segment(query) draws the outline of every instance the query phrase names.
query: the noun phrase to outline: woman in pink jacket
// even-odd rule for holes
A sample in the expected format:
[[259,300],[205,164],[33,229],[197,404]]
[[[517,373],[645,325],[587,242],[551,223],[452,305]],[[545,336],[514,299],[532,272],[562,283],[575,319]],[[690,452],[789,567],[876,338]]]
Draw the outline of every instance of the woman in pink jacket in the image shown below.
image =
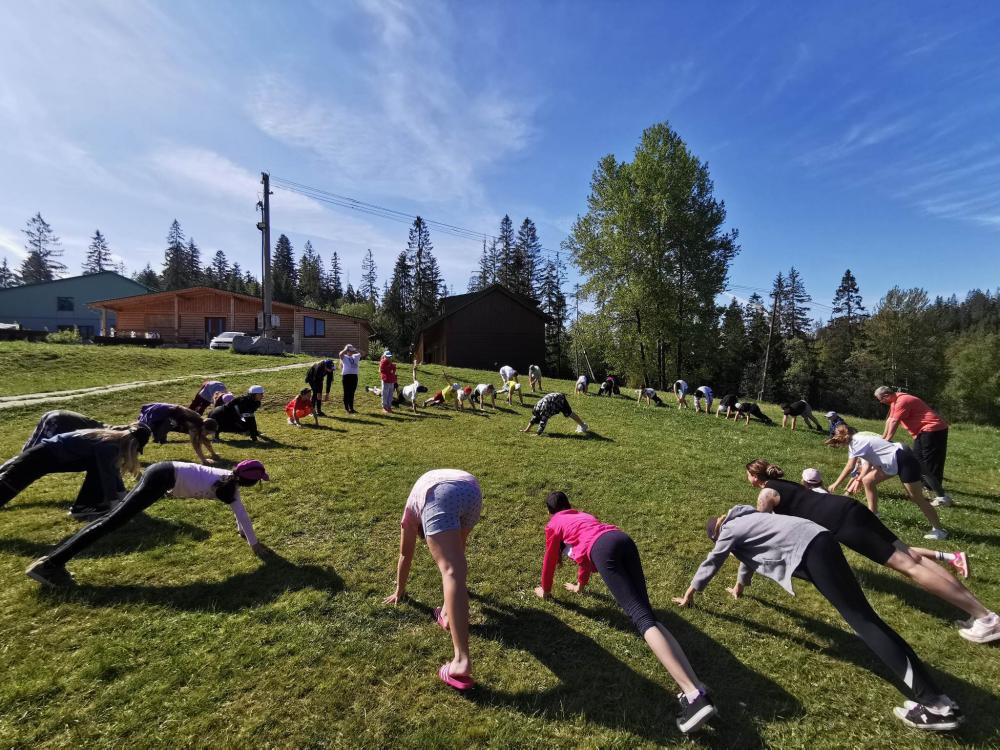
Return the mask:
[[564,583],[568,591],[582,594],[593,572],[599,572],[615,599],[632,621],[638,632],[681,689],[677,727],[685,733],[695,730],[717,713],[706,692],[706,687],[698,678],[678,642],[653,613],[637,547],[630,537],[613,525],[601,523],[596,517],[572,508],[564,492],[551,492],[546,499],[550,520],[546,527],[546,546],[542,569],[541,584],[535,588],[535,594],[542,599],[550,597],[556,568],[564,551],[578,566],[577,583]]

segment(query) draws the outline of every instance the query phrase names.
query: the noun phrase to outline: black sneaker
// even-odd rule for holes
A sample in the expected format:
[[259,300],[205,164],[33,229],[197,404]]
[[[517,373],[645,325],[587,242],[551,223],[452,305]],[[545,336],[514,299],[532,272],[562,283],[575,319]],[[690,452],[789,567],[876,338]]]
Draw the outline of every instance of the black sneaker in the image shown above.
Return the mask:
[[54,587],[62,587],[74,585],[73,576],[63,566],[51,562],[47,556],[43,556],[32,563],[26,570],[26,576],[42,584]]
[[88,506],[82,506],[72,505],[67,514],[76,520],[83,521],[90,521],[98,519],[108,514],[111,510],[110,505],[94,507]]
[[682,733],[688,733],[694,731],[711,718],[717,714],[717,710],[712,702],[704,692],[700,692],[697,698],[693,701],[689,701],[683,694],[679,694],[680,711],[676,721],[678,727]]
[[908,726],[925,731],[950,731],[956,729],[962,722],[964,718],[958,706],[954,705],[946,709],[942,709],[943,713],[913,701],[905,701],[903,706],[894,708],[892,713]]

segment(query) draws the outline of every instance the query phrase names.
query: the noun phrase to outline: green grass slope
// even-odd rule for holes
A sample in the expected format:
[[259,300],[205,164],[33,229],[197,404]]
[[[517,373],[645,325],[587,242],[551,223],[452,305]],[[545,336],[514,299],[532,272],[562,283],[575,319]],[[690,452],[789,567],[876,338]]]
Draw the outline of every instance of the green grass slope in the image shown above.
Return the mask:
[[[229,462],[253,456],[265,461],[274,481],[244,493],[259,536],[279,556],[264,565],[253,556],[221,503],[167,500],[69,565],[79,584],[71,593],[43,591],[22,573],[28,562],[78,527],[64,514],[80,481],[74,476],[48,476],[0,513],[0,746],[19,748],[89,747],[622,748],[666,746],[820,748],[994,748],[1000,746],[1000,660],[995,649],[964,642],[948,625],[958,613],[855,555],[849,555],[874,606],[914,647],[969,717],[955,737],[926,737],[902,726],[890,713],[902,700],[870,653],[812,588],[801,584],[794,599],[768,580],[757,579],[744,601],[732,601],[724,589],[736,574],[730,562],[693,610],[677,610],[669,598],[682,592],[709,546],[703,530],[706,516],[755,499],[742,470],[746,460],[763,456],[796,473],[809,464],[834,477],[846,455],[824,447],[817,433],[738,425],[704,415],[592,396],[574,400],[594,434],[577,436],[570,421],[556,416],[544,438],[521,434],[529,409],[516,406],[485,415],[439,409],[382,416],[372,395],[359,393],[360,414],[324,420],[321,429],[288,427],[280,408],[300,387],[301,374],[291,371],[252,376],[269,390],[259,423],[275,443],[228,442],[218,449]],[[709,731],[685,741],[674,725],[673,685],[597,578],[584,597],[561,591],[544,603],[533,596],[543,550],[544,494],[561,487],[576,505],[630,532],[640,547],[653,605],[713,690],[722,716]],[[417,549],[408,602],[395,608],[381,604],[393,586],[400,513],[413,480],[436,466],[465,468],[480,477],[485,494],[483,516],[471,539],[472,651],[479,688],[464,698],[440,684],[434,672],[451,654],[450,640],[429,618],[440,599],[440,579],[424,546]],[[989,606],[1000,607],[1000,470],[1000,437],[995,430],[958,427],[952,430],[947,480],[958,505],[942,512],[957,546],[970,552],[974,575],[969,585]],[[83,399],[72,408],[114,423],[132,418],[145,400],[189,400],[192,388],[180,386]],[[925,528],[919,512],[889,483],[882,518],[905,539],[917,541]],[[37,410],[0,412],[0,455],[13,455],[35,422]],[[177,437],[166,446],[150,446],[145,460],[192,459],[191,449]],[[454,374],[473,384],[497,375],[457,370]],[[425,368],[421,378],[435,388],[443,381],[437,368]],[[375,367],[365,362],[361,382],[374,383]],[[546,381],[546,389],[571,391],[571,383]],[[573,567],[562,566],[556,580],[573,580]],[[251,384],[231,377],[233,389]]]
[[238,355],[228,351],[169,349],[151,349],[127,346],[116,347],[13,342],[1,342],[0,347],[0,397],[150,380],[160,380],[196,374],[206,374],[293,364],[296,360],[308,361],[308,357],[269,357]]

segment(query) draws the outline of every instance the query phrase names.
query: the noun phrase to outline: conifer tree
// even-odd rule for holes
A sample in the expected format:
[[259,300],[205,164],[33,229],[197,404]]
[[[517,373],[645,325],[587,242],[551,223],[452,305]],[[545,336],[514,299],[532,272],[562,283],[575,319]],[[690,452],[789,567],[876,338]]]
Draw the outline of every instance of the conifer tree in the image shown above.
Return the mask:
[[29,253],[22,263],[19,275],[23,284],[28,284],[52,281],[60,271],[67,269],[58,259],[63,253],[59,240],[49,224],[44,220],[39,212],[27,222],[27,227],[22,231],[26,238],[25,247]]
[[497,240],[495,273],[497,282],[512,289],[515,284],[514,271],[514,251],[515,237],[512,222],[508,214],[501,219]]
[[207,266],[203,273],[206,282],[209,286],[222,289],[226,288],[230,277],[230,267],[224,251],[218,249],[213,256],[211,263]]
[[0,289],[10,288],[19,285],[19,280],[16,273],[9,268],[6,257],[4,257],[0,266]]
[[539,277],[543,269],[541,262],[541,245],[534,222],[529,218],[525,218],[519,228],[513,251],[512,290],[529,297],[533,297],[540,281]]
[[242,268],[238,262],[234,262],[230,268],[225,281],[223,288],[234,293],[246,293],[246,288],[244,280]]
[[542,310],[548,317],[545,326],[546,366],[549,371],[557,375],[564,374],[568,369],[568,349],[566,339],[566,324],[568,313],[567,301],[562,289],[564,277],[564,268],[557,252],[555,260],[549,260],[545,265],[537,292]]
[[111,270],[113,265],[110,250],[105,236],[97,229],[92,237],[82,269],[83,275],[99,273],[107,270]]
[[394,349],[400,352],[409,352],[412,344],[414,328],[414,322],[412,316],[414,292],[413,271],[406,251],[402,251],[395,262],[388,290],[384,297],[378,320],[381,338]]
[[812,322],[808,314],[808,306],[811,301],[811,296],[806,292],[804,283],[798,271],[793,266],[790,270],[784,284],[781,306],[782,311],[781,322],[782,335],[787,338],[804,338],[810,330]]
[[189,240],[185,252],[187,262],[186,273],[186,282],[185,286],[197,286],[203,284],[203,271],[200,259],[200,251],[192,236]]
[[167,291],[179,289],[189,286],[188,254],[184,243],[185,237],[178,221],[174,219],[168,231],[161,282],[162,288]]
[[323,271],[321,258],[313,248],[311,242],[307,240],[304,245],[303,254],[299,264],[298,275],[298,298],[301,303],[309,306],[318,307],[323,304]]
[[329,304],[335,307],[339,305],[344,295],[344,290],[341,277],[341,267],[338,253],[334,250],[330,263],[330,270],[327,281],[328,293],[328,300]]
[[281,234],[276,243],[272,259],[272,275],[273,297],[275,301],[295,304],[297,300],[298,276],[291,242],[285,234]]
[[133,280],[145,286],[153,291],[162,291],[162,282],[159,276],[148,262],[144,268],[132,276]]
[[375,263],[371,249],[368,249],[361,263],[362,277],[361,283],[358,293],[359,300],[370,302],[373,306],[378,304],[377,267]]
[[849,328],[853,328],[857,323],[867,317],[863,302],[856,279],[849,268],[844,273],[833,299],[833,314],[832,319],[843,319]]

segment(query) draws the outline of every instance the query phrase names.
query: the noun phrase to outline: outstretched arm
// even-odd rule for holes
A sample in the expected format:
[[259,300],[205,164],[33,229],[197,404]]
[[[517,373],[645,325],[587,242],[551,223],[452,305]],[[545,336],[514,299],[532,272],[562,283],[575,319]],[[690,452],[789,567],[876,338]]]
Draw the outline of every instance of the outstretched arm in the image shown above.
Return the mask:
[[397,565],[397,575],[395,592],[384,600],[384,603],[391,604],[399,603],[406,596],[406,586],[416,546],[416,531],[408,526],[401,526],[399,559]]
[[855,457],[853,458],[849,458],[844,468],[839,476],[832,484],[828,486],[828,491],[831,493],[835,493],[838,486],[853,470],[857,464],[859,458]]

